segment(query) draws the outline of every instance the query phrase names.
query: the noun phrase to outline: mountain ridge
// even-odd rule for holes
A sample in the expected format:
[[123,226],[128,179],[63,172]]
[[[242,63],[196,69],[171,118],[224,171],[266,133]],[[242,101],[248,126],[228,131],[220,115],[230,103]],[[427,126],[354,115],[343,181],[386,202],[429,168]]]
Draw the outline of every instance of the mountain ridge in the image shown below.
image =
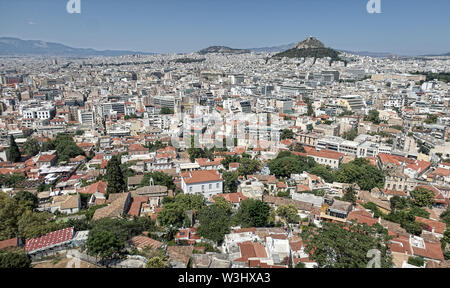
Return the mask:
[[0,55],[5,56],[23,55],[26,56],[64,56],[77,57],[100,56],[118,56],[142,54],[143,55],[154,55],[155,53],[121,50],[98,50],[90,48],[76,48],[54,42],[49,42],[37,40],[24,40],[13,37],[0,37]]

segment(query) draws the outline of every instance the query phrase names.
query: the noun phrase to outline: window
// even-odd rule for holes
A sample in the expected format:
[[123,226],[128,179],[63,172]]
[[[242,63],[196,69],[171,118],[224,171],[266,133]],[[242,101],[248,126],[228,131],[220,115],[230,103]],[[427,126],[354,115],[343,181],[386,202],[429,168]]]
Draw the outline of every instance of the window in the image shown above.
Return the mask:
[[192,187],[189,187],[189,192],[192,192]]
[[204,185],[201,186],[202,191],[204,191]]
[[220,183],[216,183],[216,188],[219,188],[220,187]]
[[212,184],[209,184],[209,188],[211,191],[212,187]]

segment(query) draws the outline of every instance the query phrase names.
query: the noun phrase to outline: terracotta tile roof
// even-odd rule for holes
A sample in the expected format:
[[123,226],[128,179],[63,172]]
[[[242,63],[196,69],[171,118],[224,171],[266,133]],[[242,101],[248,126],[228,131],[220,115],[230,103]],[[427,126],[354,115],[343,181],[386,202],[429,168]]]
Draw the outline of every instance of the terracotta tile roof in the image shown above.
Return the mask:
[[238,243],[238,245],[240,249],[241,257],[237,259],[234,260],[237,262],[243,262],[247,264],[249,258],[267,258],[267,254],[265,248],[262,244],[261,244],[248,241],[246,242]]
[[441,243],[437,243],[425,242],[425,249],[420,248],[412,246],[413,252],[415,256],[421,256],[423,257],[437,260],[444,261],[444,257],[441,246]]
[[99,182],[94,183],[79,190],[79,193],[87,194],[91,194],[91,195],[97,192],[99,193],[106,194],[107,184],[108,183],[101,181],[97,181]]
[[438,168],[437,169],[428,175],[432,176],[436,176],[435,175],[443,177],[449,176],[450,174],[450,169]]
[[133,197],[132,203],[130,208],[127,215],[139,217],[142,205],[142,204],[147,202],[149,198],[148,196],[136,196],[138,197]]
[[13,247],[17,247],[18,245],[18,238],[11,238],[13,239],[3,240],[5,241],[0,241],[0,249],[8,248]]
[[397,191],[385,189],[383,189],[382,192],[387,195],[401,196],[405,196],[406,198],[407,194],[405,191]]
[[63,243],[69,241],[73,238],[74,234],[74,227],[69,227],[71,228],[67,228],[49,233],[40,237],[30,239],[26,240],[25,249],[27,252],[31,252],[40,249]]
[[42,155],[38,158],[37,162],[49,162],[53,161],[56,157],[56,155]]
[[222,181],[222,178],[220,174],[215,170],[204,170],[200,171],[183,172],[181,176],[186,184],[200,183],[209,182]]
[[[421,223],[422,223],[431,228],[434,228],[435,232],[443,235],[446,229],[446,223],[445,223],[438,221],[432,220],[425,218],[417,216],[416,215],[415,221]],[[430,231],[431,233],[431,230]]]
[[148,237],[144,236],[136,236],[131,239],[131,244],[137,248],[139,249],[143,249],[147,247],[151,247],[153,249],[157,249],[163,246],[164,244],[158,241]]
[[137,152],[141,152],[143,151],[148,152],[149,150],[150,149],[146,148],[140,144],[131,144],[128,149],[128,151]]
[[[239,203],[242,201],[248,199],[240,192],[236,193],[224,193],[218,194],[214,197],[221,197],[228,201],[229,202],[235,204],[235,203]],[[214,199],[211,200],[214,202]]]
[[323,149],[319,151],[317,151],[313,148],[306,146],[305,145],[306,154],[309,156],[311,156],[323,158],[338,160],[343,157],[344,157],[344,154],[342,153],[336,152],[331,150]]
[[372,215],[368,212],[364,210],[356,210],[351,212],[350,212],[347,218],[347,220],[351,221],[354,220],[358,223],[361,224],[366,224],[369,226],[371,226],[379,222],[378,221],[377,219],[372,217]]

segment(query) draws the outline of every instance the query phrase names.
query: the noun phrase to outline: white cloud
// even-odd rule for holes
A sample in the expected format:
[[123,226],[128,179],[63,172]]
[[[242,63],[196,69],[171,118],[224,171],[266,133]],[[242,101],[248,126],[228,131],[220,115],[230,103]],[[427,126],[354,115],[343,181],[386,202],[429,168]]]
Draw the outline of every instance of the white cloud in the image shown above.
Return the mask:
[[36,23],[32,21],[29,21],[28,24],[31,25],[36,25]]

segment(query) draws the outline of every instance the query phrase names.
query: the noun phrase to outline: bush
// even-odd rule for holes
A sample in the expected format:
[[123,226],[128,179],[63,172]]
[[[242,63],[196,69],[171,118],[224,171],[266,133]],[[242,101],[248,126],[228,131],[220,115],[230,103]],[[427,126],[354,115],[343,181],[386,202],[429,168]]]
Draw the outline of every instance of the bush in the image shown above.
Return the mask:
[[410,256],[408,259],[408,264],[413,265],[419,267],[423,267],[423,266],[425,263],[424,258],[420,257]]

